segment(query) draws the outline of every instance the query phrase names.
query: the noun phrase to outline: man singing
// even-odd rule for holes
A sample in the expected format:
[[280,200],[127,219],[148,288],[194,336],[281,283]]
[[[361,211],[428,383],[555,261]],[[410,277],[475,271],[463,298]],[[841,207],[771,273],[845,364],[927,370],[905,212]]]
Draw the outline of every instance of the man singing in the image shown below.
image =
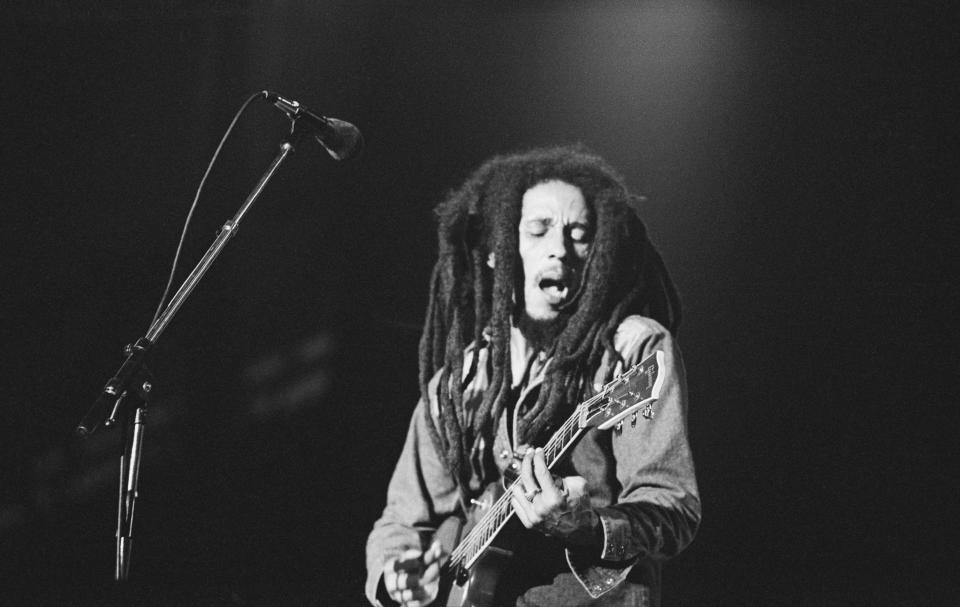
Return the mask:
[[[437,206],[439,257],[433,270],[429,302],[419,353],[421,395],[387,493],[387,505],[368,538],[366,595],[373,605],[425,606],[438,599],[441,565],[453,547],[436,540],[423,551],[416,528],[441,526],[446,521],[463,519],[486,486],[512,474],[521,481],[512,487],[511,506],[522,526],[513,538],[512,559],[488,594],[488,605],[556,607],[593,606],[660,606],[660,563],[680,552],[694,538],[700,519],[700,504],[686,428],[687,405],[684,369],[675,336],[680,320],[680,304],[672,282],[637,213],[644,199],[629,193],[619,175],[603,160],[580,147],[559,147],[491,158]],[[583,401],[610,380],[656,351],[663,352],[663,384],[651,418],[640,418],[613,431],[589,430],[560,464],[550,471],[541,448]]]

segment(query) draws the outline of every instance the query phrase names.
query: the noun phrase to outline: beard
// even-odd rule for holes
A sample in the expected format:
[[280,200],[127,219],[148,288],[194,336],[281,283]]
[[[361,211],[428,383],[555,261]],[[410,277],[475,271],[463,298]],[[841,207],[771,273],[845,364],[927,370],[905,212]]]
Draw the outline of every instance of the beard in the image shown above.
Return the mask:
[[525,310],[520,310],[516,315],[516,324],[521,333],[535,350],[550,351],[559,336],[564,330],[571,315],[571,312],[560,312],[557,317],[549,320],[538,320],[529,316]]

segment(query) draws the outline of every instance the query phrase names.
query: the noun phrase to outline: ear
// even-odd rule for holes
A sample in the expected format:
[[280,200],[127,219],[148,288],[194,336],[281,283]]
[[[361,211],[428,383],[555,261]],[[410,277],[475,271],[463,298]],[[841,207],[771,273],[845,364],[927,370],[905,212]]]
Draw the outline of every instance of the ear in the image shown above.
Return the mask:
[[487,259],[487,264],[491,269],[495,268],[495,256],[493,252],[490,252]]

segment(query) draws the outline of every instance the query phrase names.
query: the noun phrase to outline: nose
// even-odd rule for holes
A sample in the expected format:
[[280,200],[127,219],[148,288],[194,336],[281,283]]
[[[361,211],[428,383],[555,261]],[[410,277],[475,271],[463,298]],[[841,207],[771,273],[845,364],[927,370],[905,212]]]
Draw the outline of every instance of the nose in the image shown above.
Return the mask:
[[566,255],[568,247],[565,236],[564,231],[560,229],[552,229],[547,233],[545,246],[548,257],[552,258],[563,259]]

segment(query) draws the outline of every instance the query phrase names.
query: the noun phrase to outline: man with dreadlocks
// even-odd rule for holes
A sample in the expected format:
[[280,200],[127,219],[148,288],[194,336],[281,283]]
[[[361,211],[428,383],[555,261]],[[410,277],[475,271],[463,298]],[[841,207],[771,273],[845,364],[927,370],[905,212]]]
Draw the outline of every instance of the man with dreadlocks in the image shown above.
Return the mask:
[[[437,598],[440,566],[452,545],[421,547],[416,527],[436,527],[463,514],[487,485],[513,472],[521,480],[514,488],[510,504],[523,526],[516,535],[512,565],[501,575],[492,604],[542,607],[626,605],[659,606],[660,562],[677,554],[692,540],[700,519],[700,504],[686,429],[685,373],[674,337],[680,321],[680,304],[665,267],[635,210],[643,198],[629,194],[621,178],[601,159],[580,147],[560,147],[492,158],[438,206],[439,258],[433,271],[429,304],[420,346],[420,401],[412,416],[406,442],[389,486],[386,506],[367,543],[367,598],[374,604],[428,605]],[[664,381],[653,417],[622,425],[617,431],[589,430],[560,465],[549,470],[541,447],[580,403],[620,373],[657,350],[662,352]]]

